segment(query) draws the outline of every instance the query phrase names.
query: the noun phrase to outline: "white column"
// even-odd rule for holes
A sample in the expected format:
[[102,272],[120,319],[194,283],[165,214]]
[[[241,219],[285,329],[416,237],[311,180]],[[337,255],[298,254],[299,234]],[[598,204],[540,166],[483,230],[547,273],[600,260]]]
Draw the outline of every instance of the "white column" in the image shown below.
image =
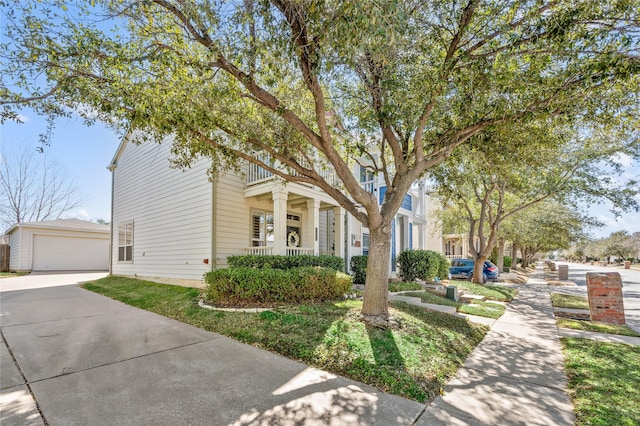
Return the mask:
[[[345,235],[344,236],[345,228],[345,210],[340,207],[334,207],[334,220],[335,242],[334,255],[344,258],[345,254],[345,249],[344,245]],[[345,262],[348,262],[348,259],[345,259]]]
[[286,255],[286,245],[287,237],[286,233],[287,221],[286,217],[287,213],[287,205],[288,193],[282,184],[277,184],[272,190],[274,222],[274,238],[273,255]]
[[308,236],[307,240],[310,248],[313,248],[313,254],[318,256],[319,252],[319,214],[320,200],[316,199],[308,199],[307,202],[307,232]]

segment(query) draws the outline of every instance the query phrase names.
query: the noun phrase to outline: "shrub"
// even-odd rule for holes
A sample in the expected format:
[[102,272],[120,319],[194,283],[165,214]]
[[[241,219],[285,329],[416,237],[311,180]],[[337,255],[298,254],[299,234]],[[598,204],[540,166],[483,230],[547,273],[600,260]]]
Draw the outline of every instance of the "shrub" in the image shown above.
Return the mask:
[[448,276],[449,261],[444,256],[436,252],[428,250],[408,250],[400,253],[397,258],[397,262],[400,270],[400,277],[405,281],[414,281],[415,279],[432,280],[437,277],[444,278]]
[[318,267],[329,268],[338,271],[344,271],[344,261],[341,257],[329,255],[322,255],[318,256],[310,255],[282,256],[266,255],[244,255],[240,256],[228,256],[227,261],[230,268],[254,268],[261,269],[265,268],[276,269],[289,269],[303,267]]
[[350,265],[353,277],[353,282],[356,284],[365,284],[366,278],[366,273],[368,258],[365,254],[361,256],[352,256],[350,261]]
[[287,269],[277,269],[265,268],[261,269],[237,267],[215,270],[205,274],[206,287],[204,292],[207,300],[213,303],[220,303],[239,306],[258,304],[291,303],[313,302],[340,298],[350,290],[352,283],[352,278],[348,275],[330,268],[312,267],[306,267]]
[[512,264],[512,258],[509,256],[504,256],[503,259],[503,267],[508,268],[510,268]]

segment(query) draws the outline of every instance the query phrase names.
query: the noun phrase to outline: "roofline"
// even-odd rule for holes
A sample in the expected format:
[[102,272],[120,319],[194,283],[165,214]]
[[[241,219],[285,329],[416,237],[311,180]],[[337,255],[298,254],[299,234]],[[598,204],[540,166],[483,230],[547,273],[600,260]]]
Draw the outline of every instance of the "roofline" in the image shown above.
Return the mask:
[[107,167],[108,171],[114,172],[117,167],[117,162],[125,147],[130,140],[133,134],[130,128],[121,141],[111,162]]
[[17,228],[35,228],[39,229],[60,230],[67,230],[84,232],[101,233],[110,233],[110,225],[104,225],[109,227],[109,229],[104,230],[85,228],[71,227],[49,226],[44,223],[34,222],[28,222],[26,223],[19,223],[12,226],[4,235],[8,235],[12,232]]
[[16,228],[18,228],[22,226],[20,223],[16,223],[7,230],[4,234],[4,235],[8,235]]

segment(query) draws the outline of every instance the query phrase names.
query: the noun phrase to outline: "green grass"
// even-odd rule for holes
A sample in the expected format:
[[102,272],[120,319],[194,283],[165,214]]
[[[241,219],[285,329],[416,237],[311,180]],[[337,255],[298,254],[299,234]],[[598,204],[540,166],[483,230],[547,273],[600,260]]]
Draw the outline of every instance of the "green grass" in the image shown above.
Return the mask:
[[473,315],[496,319],[500,317],[504,312],[506,308],[502,305],[495,303],[488,302],[482,301],[476,301],[470,304],[461,304],[458,308],[458,312]]
[[569,392],[575,408],[576,418],[576,425],[640,425],[640,347],[616,343],[607,343],[575,338],[561,338],[565,357],[565,367],[569,381]]
[[387,289],[391,292],[409,291],[416,290],[421,290],[422,288],[423,287],[419,284],[415,282],[399,282],[395,283],[390,283]]
[[551,298],[552,306],[556,307],[565,308],[578,309],[589,310],[588,298],[584,296],[570,295],[559,293],[551,293]]
[[15,277],[24,276],[29,274],[29,272],[0,272],[0,278],[8,278]]
[[450,285],[458,286],[458,292],[464,291],[465,292],[477,295],[485,296],[488,300],[503,301],[508,302],[513,300],[513,298],[517,292],[517,289],[496,285],[485,285],[477,284],[465,281],[461,281],[451,280]]
[[397,325],[390,329],[371,328],[361,321],[362,301],[350,300],[279,308],[258,314],[212,311],[197,306],[198,290],[118,277],[108,277],[84,285],[85,288],[135,306],[278,353],[305,363],[379,388],[385,391],[421,402],[433,400],[486,333],[487,327],[468,322],[464,319],[429,311],[402,303],[390,305],[390,313],[397,321]]
[[634,337],[640,337],[640,333],[638,333],[624,325],[619,325],[590,321],[584,321],[561,318],[557,318],[557,326],[577,330],[613,334]]
[[475,301],[471,304],[456,302],[423,290],[422,292],[413,292],[405,293],[404,296],[416,297],[420,298],[423,302],[428,303],[456,307],[457,312],[491,318],[497,319],[505,312],[505,306],[495,303],[480,301]]

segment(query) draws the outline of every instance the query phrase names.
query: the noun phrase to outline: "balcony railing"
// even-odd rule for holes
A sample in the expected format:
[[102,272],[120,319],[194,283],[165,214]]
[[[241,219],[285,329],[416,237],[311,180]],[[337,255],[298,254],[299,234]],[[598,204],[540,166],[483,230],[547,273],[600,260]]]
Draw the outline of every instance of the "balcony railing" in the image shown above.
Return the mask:
[[[254,163],[249,163],[246,178],[247,176],[247,185],[257,184],[268,180],[273,177],[273,173]],[[340,182],[333,170],[328,169],[326,170],[319,170],[318,173],[332,186],[337,186]],[[267,164],[273,164],[273,160],[267,154],[261,153],[254,156]],[[299,175],[298,173],[292,170],[287,170],[287,173],[293,176]],[[301,165],[306,166],[304,161],[300,160],[299,161]]]
[[461,259],[465,257],[462,255],[445,255],[446,258],[450,260],[455,259]]

